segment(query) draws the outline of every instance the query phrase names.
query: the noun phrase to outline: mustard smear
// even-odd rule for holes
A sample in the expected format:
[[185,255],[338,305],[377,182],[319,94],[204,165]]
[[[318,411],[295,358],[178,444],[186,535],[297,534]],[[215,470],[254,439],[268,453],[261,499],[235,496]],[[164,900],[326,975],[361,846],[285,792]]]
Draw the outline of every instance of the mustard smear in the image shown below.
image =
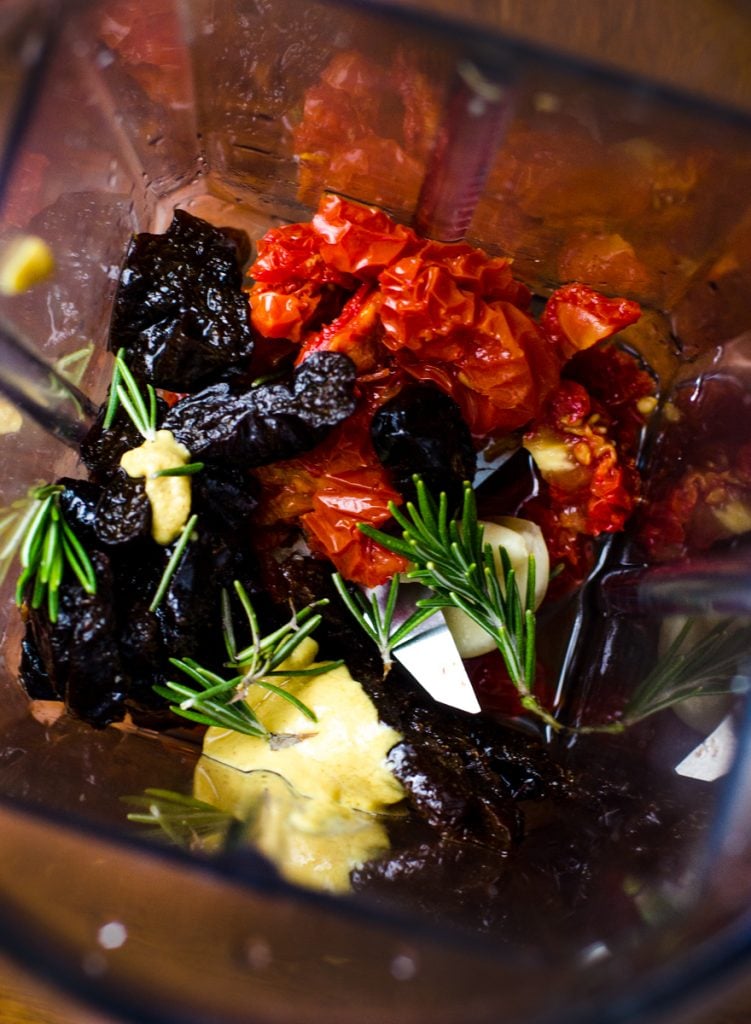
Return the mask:
[[[285,877],[301,885],[336,892],[348,891],[351,870],[389,848],[388,836],[382,821],[377,816],[404,798],[403,788],[390,770],[386,759],[389,750],[402,739],[399,733],[379,721],[376,707],[344,665],[316,676],[274,677],[273,681],[298,697],[313,711],[319,721],[313,723],[288,701],[255,685],[246,699],[272,736],[258,738],[215,727],[208,729],[194,780],[194,796],[248,821],[252,840],[277,866]],[[317,644],[308,637],[283,667],[295,670],[313,665]]]
[[152,475],[161,470],[176,468],[187,464],[191,458],[188,449],[177,441],[169,430],[157,430],[153,440],[147,440],[140,447],[127,451],[121,458],[121,467],[131,478],[145,478],[145,489],[152,508],[152,537],[158,543],[164,545],[172,543],[180,534],[190,515],[191,503],[191,481],[189,476],[156,477]]
[[194,797],[241,819],[245,824],[244,838],[268,858],[288,881],[306,888],[335,893],[346,893],[351,889],[350,871],[386,852],[390,844],[385,826],[378,817],[325,801],[302,797],[293,790],[282,777],[272,772],[258,770],[243,772],[203,755],[196,767],[194,778]]

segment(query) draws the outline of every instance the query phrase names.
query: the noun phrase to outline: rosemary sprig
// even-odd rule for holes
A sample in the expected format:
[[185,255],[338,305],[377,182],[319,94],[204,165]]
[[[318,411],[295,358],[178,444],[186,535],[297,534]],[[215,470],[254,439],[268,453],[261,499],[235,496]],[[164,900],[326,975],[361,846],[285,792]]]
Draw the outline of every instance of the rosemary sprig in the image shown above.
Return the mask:
[[526,593],[522,599],[508,554],[501,546],[499,552],[503,573],[503,583],[498,579],[492,545],[483,543],[483,528],[477,517],[475,496],[470,483],[465,481],[462,515],[458,520],[449,518],[447,496],[442,492],[438,504],[428,492],[421,478],[416,475],[417,505],[408,502],[402,510],[392,503],[388,508],[402,531],[402,539],[396,538],[363,523],[359,527],[362,532],[388,550],[404,556],[413,565],[406,577],[420,582],[433,591],[433,597],[417,601],[418,608],[433,611],[448,607],[459,608],[493,638],[504,660],[509,676],[519,695],[522,706],[557,731],[562,727],[534,696],[536,628],[534,608],[535,574],[534,558],[530,555]]
[[136,429],[147,442],[155,438],[157,423],[157,413],[156,394],[152,385],[147,383],[147,399],[143,397],[135,378],[125,362],[124,350],[120,349],[116,355],[109,395],[102,429],[109,429],[113,421],[119,404],[123,406]]
[[692,697],[733,693],[730,682],[742,658],[751,659],[751,624],[739,624],[737,620],[725,619],[719,621],[707,632],[691,645],[690,638],[696,621],[688,619],[664,655],[633,693],[625,708],[621,722],[624,728],[656,713]]
[[155,833],[182,847],[190,847],[195,843],[212,837],[225,835],[236,818],[210,804],[174,791],[148,787],[142,795],[121,797],[122,802],[137,809],[126,815],[129,821],[151,826]]
[[675,706],[688,699],[705,696],[729,695],[740,691],[733,688],[732,679],[743,659],[751,660],[751,624],[742,624],[733,619],[720,620],[691,645],[690,638],[697,620],[688,619],[664,654],[632,694],[617,721],[607,723],[578,726],[574,731],[585,734],[600,733],[617,734],[659,712]]
[[377,646],[383,665],[385,679],[393,665],[392,652],[422,624],[436,613],[434,608],[419,608],[394,629],[394,614],[396,610],[400,586],[400,578],[398,573],[392,577],[384,606],[382,611],[376,592],[372,592],[369,600],[361,590],[350,591],[339,572],[332,575],[333,582],[345,605],[363,630]]
[[316,602],[293,614],[286,624],[266,636],[261,636],[257,617],[249,598],[239,581],[235,581],[234,588],[245,613],[251,635],[251,644],[238,651],[227,593],[223,594],[222,611],[224,638],[229,657],[226,667],[235,671],[231,678],[224,678],[201,666],[192,659],[170,659],[172,664],[191,680],[194,686],[172,681],[153,687],[158,694],[173,702],[170,706],[173,712],[197,723],[227,728],[252,736],[270,737],[270,733],[245,700],[251,686],[258,685],[288,701],[312,722],[318,721],[314,712],[293,694],[272,682],[270,677],[310,676],[326,672],[343,662],[331,662],[300,670],[292,670],[280,668],[304,639],[314,631],[321,622],[321,616],[314,610],[327,602]]
[[90,594],[96,593],[96,579],[93,566],[83,546],[63,516],[59,500],[63,487],[59,485],[44,485],[33,490],[32,514],[23,516],[21,521],[24,527],[23,535],[16,529],[11,537],[20,543],[19,556],[21,571],[16,588],[16,604],[22,605],[27,594],[31,592],[29,603],[33,609],[38,609],[45,601],[51,622],[57,622],[59,606],[59,588],[66,570],[71,570],[85,591]]

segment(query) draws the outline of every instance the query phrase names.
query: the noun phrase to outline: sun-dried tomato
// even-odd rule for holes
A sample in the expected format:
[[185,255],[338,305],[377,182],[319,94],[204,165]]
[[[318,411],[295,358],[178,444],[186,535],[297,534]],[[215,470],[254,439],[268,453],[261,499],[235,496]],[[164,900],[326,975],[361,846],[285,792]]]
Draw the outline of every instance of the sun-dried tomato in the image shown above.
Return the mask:
[[135,0],[109,0],[101,9],[99,31],[101,39],[120,56],[128,70],[154,102],[172,106],[184,100],[190,79],[189,51],[183,40],[178,12],[171,0],[151,0],[147,5]]
[[558,258],[558,272],[561,279],[612,288],[632,294],[652,294],[657,286],[655,270],[647,267],[627,240],[617,233],[594,233],[585,231],[576,233],[569,237]]
[[322,305],[328,313],[333,308],[338,312],[348,291],[357,287],[357,281],[351,277],[341,274],[324,260],[320,253],[321,237],[309,223],[299,223],[271,229],[259,240],[257,256],[252,268],[254,283],[250,291],[251,317],[253,325],[262,336],[270,338],[285,338],[298,342],[302,340],[303,331],[311,326]]
[[524,445],[534,458],[541,476],[549,488],[552,506],[557,509],[559,522],[574,532],[596,536],[604,532],[616,532],[622,529],[635,504],[638,477],[616,447],[609,430],[609,421],[602,411],[594,411],[584,386],[572,381],[563,381],[552,397],[543,415],[524,436]]
[[359,374],[370,373],[382,365],[383,358],[378,319],[382,298],[372,285],[364,284],[347,301],[338,317],[318,331],[309,333],[300,349],[297,361],[298,365],[314,351],[331,351],[344,353],[352,360]]
[[583,385],[589,395],[600,405],[605,407],[610,423],[610,434],[616,441],[619,450],[635,454],[646,416],[651,412],[656,403],[654,396],[656,385],[652,375],[643,368],[635,357],[614,345],[597,346],[576,354],[562,369],[562,378],[574,380]]
[[547,338],[553,343],[560,358],[565,361],[577,353],[609,337],[638,320],[641,313],[638,303],[624,298],[609,298],[582,284],[569,284],[555,290],[548,300],[540,322],[540,327]]
[[256,330],[266,338],[283,338],[302,343],[307,331],[321,328],[344,312],[345,303],[364,281],[373,281],[386,264],[397,258],[408,248],[419,244],[414,233],[375,208],[349,202],[335,195],[323,195],[314,221],[271,229],[258,243],[258,255],[249,272],[254,282],[250,291],[251,319]]
[[396,222],[382,211],[374,207],[351,202],[332,194],[324,194],[312,222],[313,229],[319,236],[319,253],[327,266],[342,274],[348,274],[361,280],[373,280],[385,268],[391,265],[407,251],[419,248],[422,244],[412,230]]
[[523,426],[536,414],[544,397],[558,381],[560,366],[554,351],[524,309],[529,304],[529,291],[512,278],[508,259],[491,258],[467,245],[444,245],[428,242],[418,254],[402,259],[382,273],[379,279],[383,296],[381,319],[384,329],[384,344],[393,352],[399,366],[419,380],[433,382],[457,401],[472,432],[477,436],[510,431]]
[[672,560],[691,552],[707,550],[717,542],[751,531],[751,445],[746,444],[733,458],[733,464],[720,469],[706,467],[690,468],[658,499],[651,502],[639,535],[650,559],[661,561]]
[[653,381],[641,368],[634,357],[614,349],[594,349],[583,353],[567,364],[566,373],[579,379],[564,379],[550,397],[543,412],[524,436],[524,444],[533,456],[544,485],[540,493],[525,504],[524,513],[541,525],[553,562],[563,562],[573,578],[581,579],[589,568],[591,552],[588,538],[621,531],[635,508],[640,492],[640,478],[635,466],[638,435],[645,419],[640,401],[654,389]]
[[[529,424],[557,383],[563,365],[573,354],[591,346],[639,318],[638,304],[622,299],[609,299],[581,285],[568,285],[552,294],[539,325],[528,314],[530,291],[512,276],[510,260],[489,255],[468,245],[424,241],[379,210],[325,194],[311,223],[272,231],[259,245],[259,258],[250,270],[256,282],[251,291],[254,326],[268,337],[286,337],[303,344],[300,359],[323,348],[348,353],[362,373],[393,362],[416,380],[433,383],[456,401],[473,434],[478,437],[509,432]],[[335,283],[351,294],[330,321],[311,334],[324,287]],[[357,282],[368,282],[374,290],[354,289]]]

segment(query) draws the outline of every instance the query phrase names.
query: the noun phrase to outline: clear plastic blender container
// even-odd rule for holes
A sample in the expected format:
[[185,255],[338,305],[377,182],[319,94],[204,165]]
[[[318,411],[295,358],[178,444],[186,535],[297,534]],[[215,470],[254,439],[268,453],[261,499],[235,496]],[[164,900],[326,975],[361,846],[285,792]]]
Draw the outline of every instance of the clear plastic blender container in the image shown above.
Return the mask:
[[[751,125],[738,114],[450,24],[354,4],[190,1],[143,6],[123,1],[69,5],[9,3],[2,13],[2,239],[26,232],[44,236],[56,256],[57,273],[29,292],[3,301],[2,317],[52,364],[79,356],[82,390],[99,402],[108,383],[107,327],[119,269],[132,232],[165,229],[176,206],[258,237],[271,225],[308,218],[326,188],[375,205],[444,239],[464,237],[490,252],[514,256],[515,272],[541,296],[570,278],[641,301],[646,314],[622,339],[651,366],[665,399],[643,447],[647,474],[673,448],[671,408],[688,401],[702,438],[730,448],[747,440],[751,308],[749,304]],[[596,1022],[634,1020],[686,1005],[747,960],[751,949],[751,775],[747,651],[724,667],[731,704],[690,724],[667,712],[637,736],[613,737],[585,749],[593,777],[629,765],[650,776],[656,800],[687,814],[700,807],[707,823],[691,833],[665,830],[660,858],[645,866],[636,836],[626,834],[612,863],[613,895],[575,919],[529,906],[541,922],[539,943],[515,943],[430,922],[404,908],[307,893],[281,881],[251,849],[234,849],[212,858],[154,847],[124,820],[121,798],[150,786],[189,790],[197,752],[178,739],[91,728],[68,718],[46,723],[32,716],[16,678],[21,631],[9,566],[4,584],[0,778],[0,936],[7,949],[36,971],[116,1014],[143,1021],[292,1022]],[[742,529],[711,550],[661,566],[646,566],[622,543],[605,545],[595,575],[568,608],[571,627],[554,660],[558,709],[583,723],[635,686],[658,657],[655,639],[663,622],[678,615],[748,617],[750,560]],[[22,429],[2,434],[2,505],[11,506],[38,480],[78,471],[76,451],[54,440],[25,415]],[[358,158],[346,124],[306,118],[306,108],[335,76],[337,58],[354,53],[372,69],[372,129]],[[709,400],[717,387],[733,401],[718,412]],[[694,752],[709,768],[675,769]]]

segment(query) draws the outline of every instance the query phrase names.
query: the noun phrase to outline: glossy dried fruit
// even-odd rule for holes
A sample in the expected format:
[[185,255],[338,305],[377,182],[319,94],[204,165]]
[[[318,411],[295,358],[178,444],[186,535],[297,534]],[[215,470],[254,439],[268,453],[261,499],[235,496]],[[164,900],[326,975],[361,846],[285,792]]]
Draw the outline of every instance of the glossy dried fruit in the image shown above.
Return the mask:
[[247,299],[241,289],[242,273],[239,265],[246,253],[239,248],[236,233],[215,227],[178,209],[166,234],[141,233],[134,238],[127,254],[116,296],[110,331],[110,347],[115,351],[125,348],[127,362],[134,374],[161,388],[181,392],[196,390],[224,368],[247,359],[253,351]]
[[291,382],[261,385],[249,390],[242,390],[235,384],[219,383],[177,403],[165,418],[164,427],[172,431],[178,441],[186,446],[194,457],[240,468],[258,466],[292,457],[313,447],[326,436],[329,430],[348,416],[354,409],[354,369],[348,357],[333,353],[321,353],[313,356],[295,371]]
[[78,582],[63,581],[59,589],[60,601],[57,623],[52,624],[43,608],[30,613],[30,636],[49,680],[51,689],[65,704],[69,713],[100,729],[124,716],[127,678],[123,671],[116,638],[116,621],[109,559],[100,552],[91,552],[91,559],[97,578],[97,593],[92,595],[85,592]]
[[120,470],[111,479],[103,491],[96,508],[95,533],[100,542],[109,545],[122,544],[149,537],[151,533],[152,514],[151,505],[146,493],[143,479],[132,479]]
[[415,500],[414,473],[421,476],[429,492],[436,495],[445,490],[452,509],[462,501],[463,481],[474,479],[476,459],[471,436],[457,404],[448,396],[430,385],[408,385],[377,410],[371,423],[371,435],[378,458],[389,470],[396,486],[406,500]]

